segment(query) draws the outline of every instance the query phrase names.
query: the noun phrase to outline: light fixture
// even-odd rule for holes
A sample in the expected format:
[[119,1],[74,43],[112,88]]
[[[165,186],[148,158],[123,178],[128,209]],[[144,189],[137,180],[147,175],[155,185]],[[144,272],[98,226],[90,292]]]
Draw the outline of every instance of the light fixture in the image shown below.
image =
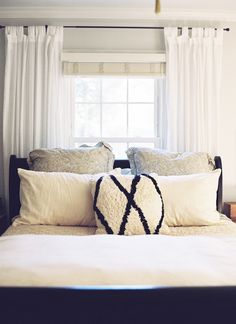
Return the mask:
[[156,14],[160,13],[161,9],[161,7],[160,0],[156,0],[155,5],[155,13],[158,13]]

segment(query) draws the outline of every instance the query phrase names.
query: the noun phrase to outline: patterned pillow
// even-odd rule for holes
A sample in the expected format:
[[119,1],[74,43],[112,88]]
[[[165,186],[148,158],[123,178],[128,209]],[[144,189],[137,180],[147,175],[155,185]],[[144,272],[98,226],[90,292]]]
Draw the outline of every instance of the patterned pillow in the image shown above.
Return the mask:
[[97,229],[96,234],[110,234],[127,235],[150,234],[159,234],[162,224],[164,216],[164,207],[161,193],[156,180],[154,177],[148,175],[128,176],[121,175],[117,176],[111,175],[107,175],[102,177],[95,182],[92,182],[92,193],[94,197],[94,208],[96,217]]
[[132,172],[132,174],[152,173],[156,173],[159,175],[167,176],[172,175],[183,175],[199,173],[203,173],[211,171],[215,168],[212,160],[208,154],[204,152],[193,152],[175,153],[167,152],[162,150],[146,148],[140,148],[132,147],[127,150],[127,155],[129,159]]
[[108,172],[113,169],[114,160],[114,156],[112,152],[112,148],[108,144],[100,142],[95,146],[90,147],[84,145],[77,149],[38,149],[30,152],[28,162],[31,170],[35,171],[54,172],[66,172],[82,174],[95,174],[99,173]]

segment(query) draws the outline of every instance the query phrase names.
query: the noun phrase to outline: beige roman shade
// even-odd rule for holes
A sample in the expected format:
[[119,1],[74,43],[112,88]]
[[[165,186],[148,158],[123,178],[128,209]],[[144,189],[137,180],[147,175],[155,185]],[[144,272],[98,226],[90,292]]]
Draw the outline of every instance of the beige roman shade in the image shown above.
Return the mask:
[[63,67],[63,75],[80,75],[84,76],[95,75],[127,75],[133,76],[137,75],[150,76],[156,76],[165,75],[165,54],[155,53],[86,53],[63,53],[62,57]]

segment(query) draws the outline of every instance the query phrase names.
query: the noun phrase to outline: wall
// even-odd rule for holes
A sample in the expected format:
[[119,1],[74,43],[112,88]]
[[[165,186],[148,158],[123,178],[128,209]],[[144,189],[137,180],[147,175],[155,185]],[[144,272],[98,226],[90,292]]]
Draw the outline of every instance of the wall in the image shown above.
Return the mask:
[[219,139],[220,137],[219,153],[222,157],[224,174],[224,195],[225,201],[236,201],[236,23],[228,24],[230,28],[230,32],[224,33],[224,43],[223,62],[222,77],[221,98],[220,121]]
[[83,49],[103,51],[109,50],[124,51],[128,50],[131,51],[155,51],[157,50],[164,51],[164,45],[163,30],[151,30],[109,29],[96,29],[98,30],[90,29],[64,29],[64,49],[75,49],[73,50]]
[[[232,31],[224,33],[224,46],[223,65],[222,78],[221,99],[220,122],[219,139],[220,137],[219,150],[219,154],[222,158],[224,173],[224,197],[225,201],[236,200],[236,109],[236,64],[235,60],[236,56],[236,23],[227,24]],[[65,29],[64,36],[64,49],[85,50],[118,50],[123,51],[127,50],[132,51],[164,51],[164,45],[163,32],[159,30],[111,30],[103,29],[95,31],[91,30]],[[2,132],[2,109],[3,87],[4,51],[3,40],[4,42],[3,32],[0,32],[0,129]],[[2,179],[2,163],[1,159],[2,153],[2,136],[0,132],[0,196],[3,190]],[[180,22],[176,22],[174,25],[180,25]],[[189,21],[188,25],[194,26]]]
[[0,195],[2,198],[3,194],[3,154],[2,156],[3,148],[3,140],[2,136],[3,122],[3,102],[4,82],[4,70],[5,60],[4,41],[4,34],[3,30],[0,30]]

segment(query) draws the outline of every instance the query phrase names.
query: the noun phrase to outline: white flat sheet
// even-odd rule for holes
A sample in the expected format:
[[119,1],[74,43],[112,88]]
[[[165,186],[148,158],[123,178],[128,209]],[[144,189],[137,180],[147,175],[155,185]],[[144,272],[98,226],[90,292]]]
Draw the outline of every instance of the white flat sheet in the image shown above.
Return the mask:
[[236,235],[215,237],[207,236],[185,236],[177,237],[162,235],[130,236],[132,237],[110,235],[71,236],[52,235],[15,235],[0,237],[0,286],[49,286],[82,285],[148,285],[183,286],[236,285]]

